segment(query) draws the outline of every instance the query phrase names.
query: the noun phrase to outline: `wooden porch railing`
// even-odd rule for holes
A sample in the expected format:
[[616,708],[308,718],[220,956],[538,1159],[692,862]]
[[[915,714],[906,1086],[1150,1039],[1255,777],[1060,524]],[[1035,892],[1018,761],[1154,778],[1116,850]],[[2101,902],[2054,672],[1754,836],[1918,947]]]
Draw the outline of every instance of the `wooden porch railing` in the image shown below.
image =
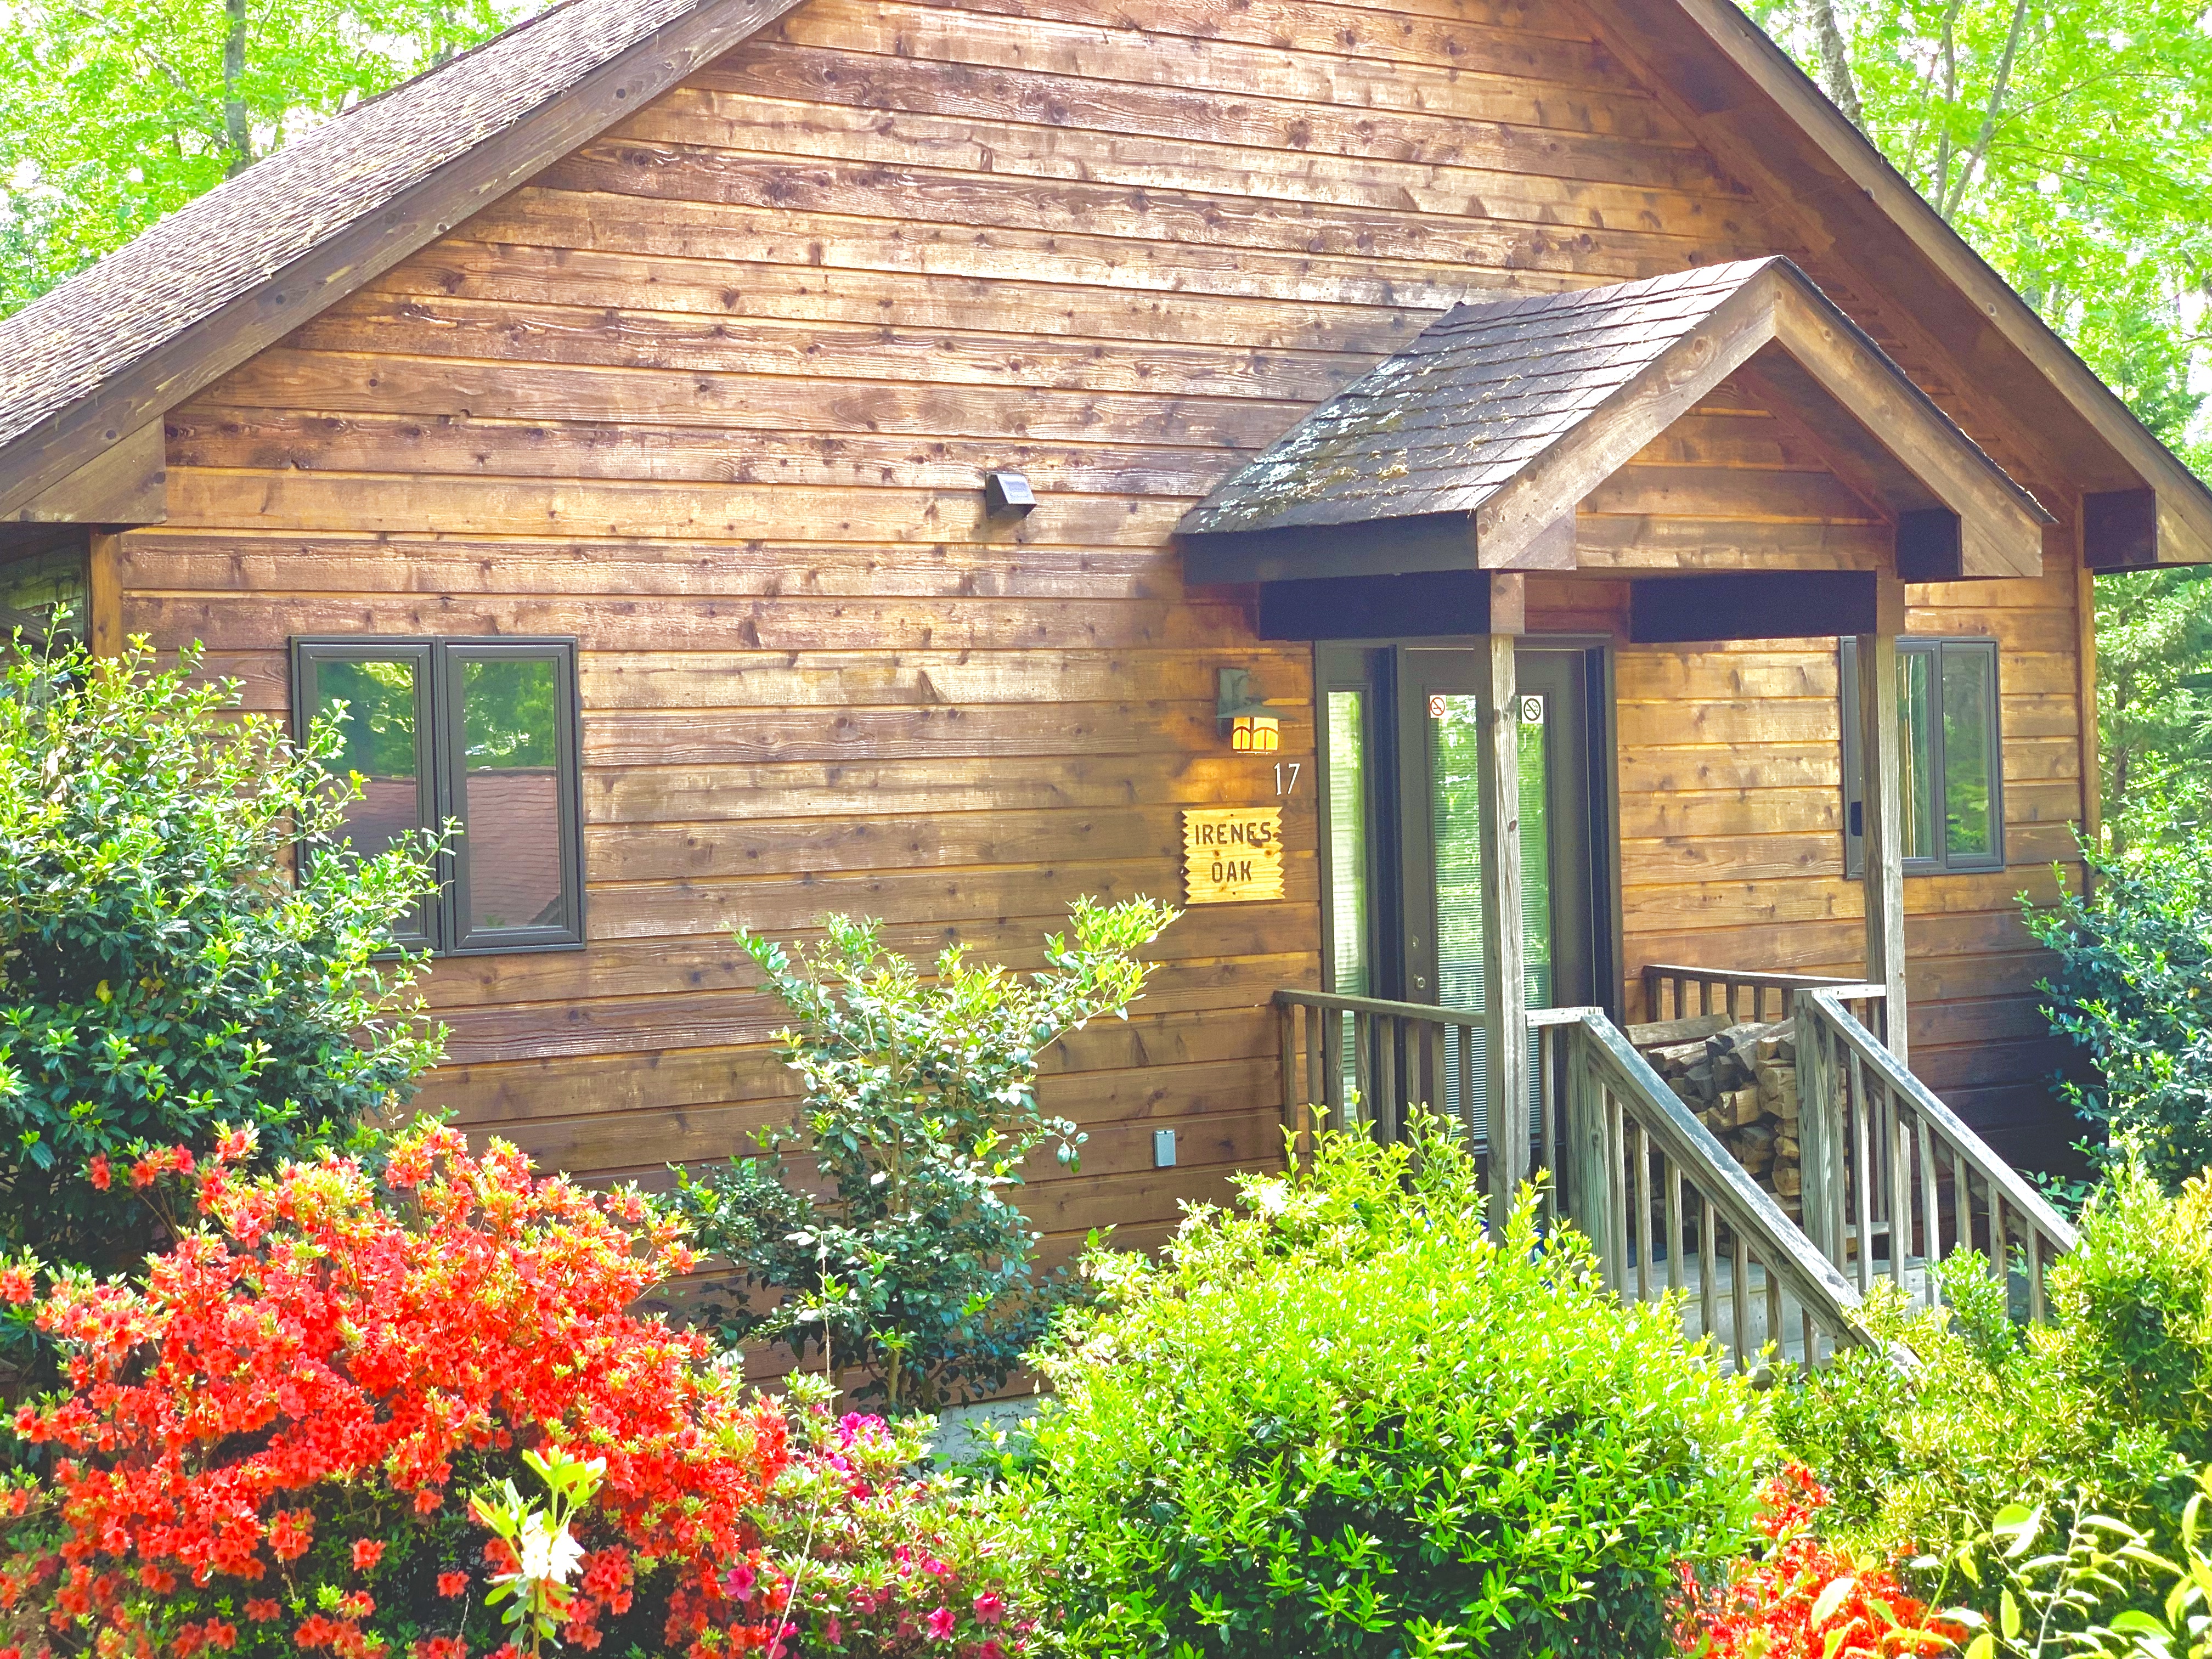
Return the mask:
[[2051,1261],[2074,1247],[2076,1232],[2034,1189],[1900,1062],[1856,1010],[1882,1005],[1882,986],[1830,984],[1800,990],[1793,995],[1800,1091],[1804,1228],[1820,1249],[1864,1292],[1883,1275],[1930,1307],[1941,1296],[1932,1266],[1956,1247],[1984,1251],[2001,1282],[2010,1286],[2014,1251],[2021,1259],[2026,1317],[2040,1322],[2045,1316],[2045,1273]]
[[[1832,977],[1668,964],[1647,964],[1642,970],[1646,1021],[1656,1022],[1721,1013],[1740,1021],[1778,1021],[1790,1017],[1793,998],[1802,991],[1850,984],[1850,981]],[[1886,1036],[1879,987],[1875,999],[1859,1005],[1863,1024]]]
[[[1551,1171],[1553,1202],[1593,1241],[1607,1285],[1625,1298],[1648,1299],[1674,1290],[1684,1295],[1686,1326],[1712,1336],[1724,1359],[1749,1370],[1770,1338],[1784,1354],[1817,1364],[1838,1346],[1871,1340],[1857,1315],[1858,1294],[1662,1080],[1601,1009],[1574,1008],[1530,1012],[1534,1132],[1528,1147],[1535,1169]],[[1284,989],[1274,994],[1279,1022],[1285,1121],[1303,1158],[1315,1128],[1362,1127],[1395,1139],[1413,1104],[1443,1102],[1448,1066],[1472,1052],[1478,1017],[1436,1006]],[[1484,1151],[1492,1192],[1506,1192],[1534,1171],[1499,1169]]]
[[[1303,990],[1282,989],[1273,996],[1279,1020],[1285,1127],[1295,1137],[1298,1157],[1307,1155],[1314,1129],[1368,1126],[1382,1139],[1398,1139],[1410,1106],[1430,1103],[1441,1112],[1448,1097],[1447,1073],[1474,1054],[1480,1016],[1439,1007]],[[1550,1141],[1542,1149],[1549,1168]]]
[[1874,1341],[1859,1316],[1859,1297],[1842,1275],[1674,1094],[1600,1008],[1532,1011],[1532,1060],[1548,1100],[1556,1096],[1562,1108],[1564,1167],[1556,1166],[1565,1212],[1593,1243],[1607,1283],[1625,1300],[1678,1291],[1696,1315],[1693,1331],[1712,1337],[1719,1352],[1741,1370],[1753,1368],[1766,1344],[1809,1366],[1821,1364],[1836,1348]]

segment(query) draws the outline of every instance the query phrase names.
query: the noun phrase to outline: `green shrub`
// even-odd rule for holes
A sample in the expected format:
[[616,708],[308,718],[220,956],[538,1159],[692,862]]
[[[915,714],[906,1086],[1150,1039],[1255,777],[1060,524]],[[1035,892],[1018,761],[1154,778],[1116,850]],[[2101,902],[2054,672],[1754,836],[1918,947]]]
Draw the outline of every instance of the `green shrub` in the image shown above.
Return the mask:
[[2178,1454],[2195,1464],[2212,1461],[2212,1187],[2200,1176],[2170,1200],[2139,1167],[2116,1169],[2083,1210],[2079,1246],[2053,1265],[2049,1291],[2057,1321],[2059,1357],[2070,1376],[2112,1420],[2158,1426]]
[[1409,1146],[1382,1147],[1356,1135],[1323,1137],[1310,1174],[1242,1177],[1236,1209],[1194,1211],[1159,1267],[1130,1256],[1093,1256],[1098,1305],[1066,1316],[1043,1364],[1058,1390],[1008,1468],[1007,1501],[1065,1565],[1074,1646],[1114,1656],[1528,1655],[1647,1656],[1663,1650],[1678,1562],[1712,1563],[1736,1553],[1752,1535],[1754,1469],[1771,1448],[1754,1392],[1685,1345],[1674,1305],[1623,1306],[1601,1288],[1589,1247],[1571,1231],[1540,1230],[1530,1193],[1494,1237],[1485,1231],[1476,1162],[1445,1126],[1419,1121]]
[[[743,945],[799,1024],[782,1036],[785,1057],[806,1085],[795,1124],[762,1134],[762,1156],[738,1159],[703,1179],[682,1178],[678,1195],[702,1247],[737,1267],[738,1297],[703,1310],[727,1346],[782,1338],[809,1362],[826,1350],[836,1370],[860,1370],[860,1395],[892,1410],[936,1410],[963,1389],[995,1389],[1044,1331],[1058,1292],[1031,1277],[1032,1231],[1010,1197],[1027,1156],[1049,1139],[1072,1167],[1083,1137],[1071,1121],[1043,1115],[1035,1095],[1041,1057],[1054,1041],[1102,1015],[1125,1018],[1151,969],[1135,957],[1178,914],[1141,897],[1112,908],[1079,900],[1070,911],[1073,943],[1057,934],[1046,940],[1047,969],[1024,980],[1001,969],[970,966],[958,945],[942,952],[927,982],[907,959],[882,947],[876,922],[829,916],[825,945],[795,959],[768,939],[744,935]],[[791,1182],[788,1156],[808,1147],[827,1199]]]
[[2022,1331],[2007,1318],[2002,1293],[1980,1256],[1960,1252],[1938,1269],[1948,1307],[1932,1313],[1907,1308],[1893,1287],[1878,1286],[1865,1311],[1869,1327],[1888,1346],[1841,1352],[1826,1370],[1784,1389],[1776,1403],[1775,1429],[1790,1450],[1814,1468],[1832,1497],[1828,1530],[1876,1553],[1942,1546],[1973,1521],[2023,1494],[2034,1502],[2081,1482],[2109,1502],[2124,1503],[2149,1490],[2172,1462],[2165,1433],[2118,1414],[2073,1373],[2058,1330]]
[[2174,1472],[2212,1452],[2212,1188],[2196,1181],[2169,1199],[2146,1172],[2124,1167],[2113,1171],[2082,1212],[2079,1247],[2051,1267],[2047,1286],[2051,1318],[2041,1326],[2014,1326],[1984,1257],[1959,1252],[1937,1270],[1947,1307],[1914,1311],[1887,1291],[1869,1304],[1869,1323],[1911,1359],[1902,1370],[1878,1350],[1842,1354],[1827,1371],[1790,1389],[1777,1404],[1776,1431],[1831,1489],[1838,1528],[1868,1547],[1889,1549],[1942,1547],[2008,1504],[2101,1505],[2170,1539],[2185,1492]]
[[355,786],[325,769],[337,735],[326,728],[299,753],[270,717],[235,714],[236,683],[195,684],[197,653],[157,673],[142,641],[122,660],[96,660],[77,647],[50,656],[0,641],[0,1237],[46,1259],[105,1271],[135,1265],[161,1234],[154,1212],[134,1188],[129,1165],[145,1143],[208,1152],[219,1123],[254,1128],[267,1164],[301,1155],[410,1090],[439,1046],[404,996],[416,964],[376,959],[430,881],[419,848],[361,858],[335,847]]
[[2212,831],[2195,825],[2119,854],[2084,848],[2094,880],[2090,897],[2068,893],[2051,909],[2028,912],[2030,931],[2060,956],[2059,970],[2042,987],[2052,1000],[2046,1012],[2055,1031],[2080,1046],[2096,1071],[2094,1081],[2061,1080],[2060,1091],[2110,1144],[2091,1151],[2102,1162],[2139,1158],[2170,1190],[2212,1164]]

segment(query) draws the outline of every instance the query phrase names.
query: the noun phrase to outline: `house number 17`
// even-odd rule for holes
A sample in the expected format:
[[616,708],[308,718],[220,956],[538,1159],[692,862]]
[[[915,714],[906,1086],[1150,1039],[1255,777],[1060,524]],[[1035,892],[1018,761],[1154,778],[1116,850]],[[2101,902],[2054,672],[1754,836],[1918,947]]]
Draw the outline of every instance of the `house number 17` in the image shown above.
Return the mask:
[[1274,765],[1276,789],[1279,797],[1294,792],[1302,763],[1296,761],[1287,763],[1287,779],[1285,763],[1278,762]]

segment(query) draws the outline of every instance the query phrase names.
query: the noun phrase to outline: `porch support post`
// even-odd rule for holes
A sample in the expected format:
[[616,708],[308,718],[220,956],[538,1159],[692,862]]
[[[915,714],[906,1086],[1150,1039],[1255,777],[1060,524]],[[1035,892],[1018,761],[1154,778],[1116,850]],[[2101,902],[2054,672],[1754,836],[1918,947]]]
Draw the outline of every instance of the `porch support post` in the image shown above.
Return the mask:
[[1886,574],[1881,580],[1877,610],[1878,632],[1856,636],[1859,700],[1867,981],[1885,985],[1885,1041],[1901,1060],[1908,1055],[1902,856],[1903,838],[1897,635],[1905,629],[1902,583]]
[[1520,857],[1518,760],[1519,705],[1515,655],[1522,611],[1521,577],[1494,574],[1492,615],[1493,631],[1486,636],[1486,671],[1480,723],[1480,803],[1486,1076],[1493,1224],[1500,1222],[1514,1192],[1529,1172],[1529,1072]]

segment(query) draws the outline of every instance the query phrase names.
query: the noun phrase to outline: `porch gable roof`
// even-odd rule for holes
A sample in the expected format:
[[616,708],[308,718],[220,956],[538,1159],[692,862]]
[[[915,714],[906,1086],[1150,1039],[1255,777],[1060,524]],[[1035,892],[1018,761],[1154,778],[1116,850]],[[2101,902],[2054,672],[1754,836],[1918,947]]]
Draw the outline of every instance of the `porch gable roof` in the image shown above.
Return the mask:
[[2048,514],[1789,259],[1775,257],[1694,269],[1619,286],[1458,305],[1358,381],[1322,404],[1186,514],[1178,527],[1192,580],[1264,580],[1344,574],[1323,544],[1292,532],[1387,526],[1415,569],[1571,568],[1574,504],[1729,375],[1771,365],[1765,383],[1827,434],[1852,481],[1904,523],[1917,514],[1954,516],[1960,575],[2034,574]]

